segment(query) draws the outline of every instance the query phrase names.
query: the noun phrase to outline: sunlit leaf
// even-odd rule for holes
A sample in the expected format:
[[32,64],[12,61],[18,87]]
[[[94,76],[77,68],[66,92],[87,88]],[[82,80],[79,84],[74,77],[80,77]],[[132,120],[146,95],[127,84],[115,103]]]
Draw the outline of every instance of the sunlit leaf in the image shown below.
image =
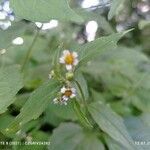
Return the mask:
[[82,22],[83,21],[81,17],[78,15],[69,7],[68,2],[67,0],[43,0],[24,0],[11,0],[11,7],[12,7],[14,11],[17,16],[22,18],[28,20],[36,22],[48,22],[52,19],[56,19],[66,21]]
[[1,68],[0,71],[0,113],[2,113],[6,111],[8,106],[14,102],[15,98],[14,98],[17,93],[23,86],[23,81],[22,76],[20,72],[20,70],[18,66],[9,66],[11,67]]
[[61,124],[58,128],[54,130],[53,134],[50,140],[51,141],[51,145],[49,146],[49,150],[65,150],[63,149],[70,150],[92,150],[90,149],[99,150],[104,150],[104,147],[100,140],[98,139],[96,134],[91,132],[85,132],[79,125],[71,123],[66,123],[68,124],[63,123],[65,124]]
[[103,104],[98,103],[94,103],[90,105],[89,110],[92,116],[95,121],[104,132],[105,132],[111,137],[115,140],[120,143],[124,146],[129,150],[137,150],[135,146],[134,145],[132,138],[129,135],[123,122],[123,119],[112,110],[108,107]]
[[18,36],[22,36],[27,26],[25,23],[21,22],[15,22],[17,23],[13,23],[11,27],[10,27],[6,30],[4,30],[0,29],[0,49],[5,48],[6,48],[12,44],[12,40],[18,37]]
[[121,33],[112,34],[112,35],[99,38],[93,41],[83,45],[84,46],[80,46],[78,50],[80,58],[79,66],[80,65],[82,65],[88,62],[88,61],[93,59],[97,57],[103,52],[107,50],[109,50],[114,49],[117,45],[118,40],[124,35],[128,32],[132,30],[129,30]]
[[54,99],[56,95],[59,90],[60,87],[58,83],[54,79],[53,81],[49,81],[45,83],[33,92],[27,101],[22,108],[20,113],[16,118],[4,132],[8,133],[8,134],[12,132],[16,132],[20,127],[21,126],[31,120],[34,119],[38,118],[47,107],[50,102],[50,101]]

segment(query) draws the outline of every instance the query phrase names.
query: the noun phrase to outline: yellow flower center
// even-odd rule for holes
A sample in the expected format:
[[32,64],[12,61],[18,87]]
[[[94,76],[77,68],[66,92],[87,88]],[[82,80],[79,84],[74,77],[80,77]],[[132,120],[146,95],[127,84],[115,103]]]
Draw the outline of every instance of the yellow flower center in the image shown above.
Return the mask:
[[72,95],[72,91],[70,90],[66,90],[64,94],[66,97],[70,97]]
[[70,53],[66,55],[65,59],[65,63],[71,65],[73,64],[74,60],[74,56]]

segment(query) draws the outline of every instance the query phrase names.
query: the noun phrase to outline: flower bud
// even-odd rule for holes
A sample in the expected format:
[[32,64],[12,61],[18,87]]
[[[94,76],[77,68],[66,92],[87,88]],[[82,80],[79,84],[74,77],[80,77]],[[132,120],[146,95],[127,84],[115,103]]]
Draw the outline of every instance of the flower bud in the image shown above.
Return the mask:
[[74,73],[72,72],[67,72],[66,75],[66,79],[68,80],[72,80],[74,76]]

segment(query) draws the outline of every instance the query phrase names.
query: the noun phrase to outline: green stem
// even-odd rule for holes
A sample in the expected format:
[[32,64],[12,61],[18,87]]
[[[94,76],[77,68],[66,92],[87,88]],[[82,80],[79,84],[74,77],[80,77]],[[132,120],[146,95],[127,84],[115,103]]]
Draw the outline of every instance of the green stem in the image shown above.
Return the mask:
[[39,35],[40,30],[42,29],[43,25],[38,29],[37,30],[37,31],[33,40],[31,44],[25,57],[24,61],[22,65],[21,71],[23,71],[25,67],[31,56],[33,49],[34,46],[37,39]]
[[[83,92],[80,84],[76,79],[75,81],[76,85],[77,85],[82,97],[82,101],[85,109],[85,114],[83,113],[82,112],[80,108],[80,110],[77,111],[79,112],[80,111],[80,114],[81,112],[83,116],[87,119],[86,120],[90,126],[90,128],[93,128],[93,124],[94,123],[90,122],[94,120],[92,119],[90,114],[88,110],[88,106]],[[79,106],[81,105],[79,104],[78,104]]]
[[89,129],[92,129],[93,127],[86,116],[85,116],[81,110],[79,103],[78,104],[77,100],[74,100],[73,103],[73,107],[74,111],[76,114],[76,115],[78,118],[82,126]]
[[77,85],[82,97],[82,101],[86,110],[86,113],[88,113],[88,108],[84,94],[80,85],[78,81],[76,79],[75,81],[76,85]]

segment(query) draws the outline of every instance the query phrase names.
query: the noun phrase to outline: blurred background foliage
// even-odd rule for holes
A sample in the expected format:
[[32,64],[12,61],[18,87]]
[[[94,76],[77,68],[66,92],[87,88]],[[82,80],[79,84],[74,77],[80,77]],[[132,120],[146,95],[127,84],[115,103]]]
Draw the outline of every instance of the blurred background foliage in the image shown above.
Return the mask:
[[[81,68],[82,78],[80,79],[85,88],[86,97],[89,103],[96,101],[100,101],[111,106],[113,110],[123,117],[128,130],[134,140],[150,141],[150,87],[150,62],[149,58],[150,54],[150,4],[149,0],[71,0],[69,4],[72,9],[84,19],[84,22],[67,21],[53,20],[47,23],[38,22],[34,23],[27,20],[16,17],[11,7],[9,7],[9,0],[0,0],[0,58],[0,63],[1,67],[15,65],[21,65],[24,63],[25,57],[29,49],[32,48],[32,52],[29,62],[25,65],[23,73],[24,79],[23,87],[18,93],[14,99],[14,103],[9,106],[7,111],[0,115],[0,132],[19,114],[21,108],[24,104],[32,91],[33,91],[48,79],[48,75],[52,67],[51,63],[55,52],[61,45],[65,49],[77,50],[77,45],[79,46],[103,36],[133,28],[135,29],[127,34],[120,40],[116,49],[111,49],[108,51],[103,51],[99,58],[89,62],[88,64]],[[59,133],[63,136],[68,132],[60,133],[61,128],[67,128],[73,134],[77,134],[75,138],[77,139],[82,136],[88,137],[90,138],[84,139],[78,149],[87,150],[91,146],[82,147],[82,144],[90,142],[92,146],[92,140],[94,140],[95,146],[93,150],[101,149],[120,150],[119,146],[109,137],[102,138],[102,143],[98,142],[88,135],[85,135],[80,127],[71,123],[67,126],[64,122],[76,122],[77,120],[76,116],[73,111],[70,103],[66,106],[60,106],[50,103],[44,113],[38,119],[31,121],[24,126],[22,128],[20,132],[14,136],[7,136],[1,132],[0,135],[0,141],[30,141],[31,139],[37,141],[49,141],[53,142],[54,137],[50,140],[53,130],[61,124],[60,128],[53,131],[55,135]],[[46,146],[34,146],[36,145],[28,147],[28,149],[46,149]],[[22,149],[27,149],[23,146],[8,146],[7,148]],[[62,150],[69,150],[74,149],[66,145],[62,146]],[[72,140],[68,145],[72,144],[72,147],[77,141]],[[149,150],[149,146],[143,146],[144,149]],[[58,142],[54,141],[54,146],[55,148]],[[5,146],[0,146],[0,149],[6,148]],[[36,41],[34,41],[35,37],[38,34]],[[58,144],[63,144],[63,142]]]

